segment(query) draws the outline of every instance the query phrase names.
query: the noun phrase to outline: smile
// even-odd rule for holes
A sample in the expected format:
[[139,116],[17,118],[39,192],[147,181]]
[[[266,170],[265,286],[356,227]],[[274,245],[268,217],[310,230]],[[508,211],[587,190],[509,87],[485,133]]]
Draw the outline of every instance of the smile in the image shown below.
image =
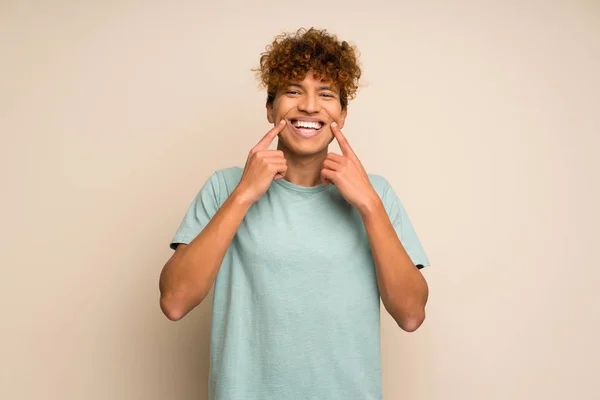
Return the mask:
[[300,118],[296,119],[290,119],[290,122],[293,129],[298,135],[305,138],[309,138],[314,136],[318,134],[322,129],[325,124],[321,121],[316,119],[310,118]]

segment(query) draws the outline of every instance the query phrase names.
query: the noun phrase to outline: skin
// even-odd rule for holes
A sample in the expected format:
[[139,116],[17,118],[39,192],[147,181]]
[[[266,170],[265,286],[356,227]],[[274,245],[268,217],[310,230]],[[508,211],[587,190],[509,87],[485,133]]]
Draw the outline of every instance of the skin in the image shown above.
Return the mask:
[[366,230],[375,266],[379,292],[384,306],[400,327],[407,332],[413,332],[421,326],[425,318],[425,308],[428,298],[428,286],[423,276],[413,263],[400,241],[381,200],[369,181],[367,173],[344,135],[334,122],[332,130],[343,154],[329,153],[324,161],[321,175],[335,185],[345,199],[359,211]]
[[[328,82],[315,79],[310,71],[302,82],[292,82],[290,86],[279,89],[272,104],[266,103],[267,118],[270,123],[276,123],[283,119],[288,123],[279,135],[277,149],[283,152],[288,164],[288,170],[286,174],[286,180],[301,186],[314,186],[323,182],[319,173],[328,152],[328,146],[335,139],[330,124],[335,121],[340,127],[344,125],[347,114],[347,109],[343,109],[340,102],[339,91]],[[294,133],[290,120],[297,117],[307,117],[316,118],[326,123],[317,136],[307,139],[301,137]]]
[[[303,81],[291,83],[277,92],[273,103],[266,103],[267,120],[275,126],[250,150],[240,183],[202,232],[188,245],[180,245],[163,268],[160,281],[161,309],[170,320],[179,320],[200,303],[208,293],[213,284],[226,251],[250,206],[266,192],[273,180],[284,179],[301,186],[314,186],[320,184],[334,184],[343,196],[361,215],[367,234],[376,270],[379,291],[385,308],[404,331],[413,332],[423,323],[428,295],[428,286],[420,271],[415,266],[402,245],[391,223],[381,200],[369,181],[367,173],[358,157],[341,131],[347,115],[347,109],[341,106],[338,89],[325,80],[316,80],[310,71]],[[317,118],[325,123],[318,134],[309,139],[295,133],[291,120],[300,117]],[[338,141],[342,154],[330,153],[327,146],[334,140]],[[277,135],[279,137],[277,150],[267,150]]]

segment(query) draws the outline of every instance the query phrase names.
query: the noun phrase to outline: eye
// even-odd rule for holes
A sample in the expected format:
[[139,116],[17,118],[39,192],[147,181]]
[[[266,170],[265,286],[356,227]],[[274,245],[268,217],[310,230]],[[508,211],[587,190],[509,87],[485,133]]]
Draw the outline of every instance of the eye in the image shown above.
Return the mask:
[[289,90],[285,92],[286,94],[297,95],[299,94],[299,91],[297,90]]
[[326,93],[322,93],[321,95],[322,97],[333,98],[334,96],[332,94]]

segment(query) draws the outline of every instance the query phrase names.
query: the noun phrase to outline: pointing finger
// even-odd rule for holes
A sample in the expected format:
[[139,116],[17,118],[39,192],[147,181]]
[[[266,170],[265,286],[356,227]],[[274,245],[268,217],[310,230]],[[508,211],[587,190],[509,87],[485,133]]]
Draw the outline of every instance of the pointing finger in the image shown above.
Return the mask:
[[286,119],[281,119],[279,123],[268,132],[258,143],[254,148],[256,150],[267,150],[269,146],[277,135],[282,131],[286,124]]
[[335,137],[338,142],[343,155],[348,156],[356,156],[348,141],[341,131],[339,127],[335,121],[331,123],[331,129]]

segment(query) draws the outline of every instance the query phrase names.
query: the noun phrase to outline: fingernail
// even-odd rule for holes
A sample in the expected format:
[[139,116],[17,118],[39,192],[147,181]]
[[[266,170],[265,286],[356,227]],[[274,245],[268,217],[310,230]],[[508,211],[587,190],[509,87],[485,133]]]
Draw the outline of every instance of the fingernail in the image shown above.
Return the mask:
[[283,125],[284,124],[286,123],[285,119],[281,119],[279,123]]
[[337,123],[335,121],[331,123],[332,128],[333,127],[337,127]]

